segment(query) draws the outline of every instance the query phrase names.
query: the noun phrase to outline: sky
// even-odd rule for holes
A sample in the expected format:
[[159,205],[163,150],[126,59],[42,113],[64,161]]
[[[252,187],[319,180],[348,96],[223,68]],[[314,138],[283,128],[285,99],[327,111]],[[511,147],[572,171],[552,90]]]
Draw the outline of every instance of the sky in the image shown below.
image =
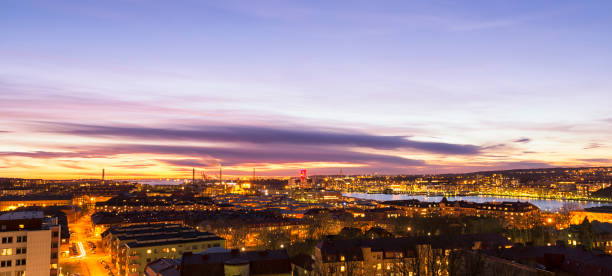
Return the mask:
[[103,167],[111,178],[190,177],[192,167],[215,178],[221,165],[226,175],[248,175],[297,176],[301,168],[312,174],[385,174],[431,174],[506,169],[612,165],[612,22],[610,1],[258,1],[23,1],[0,1],[0,177],[57,178],[98,177]]

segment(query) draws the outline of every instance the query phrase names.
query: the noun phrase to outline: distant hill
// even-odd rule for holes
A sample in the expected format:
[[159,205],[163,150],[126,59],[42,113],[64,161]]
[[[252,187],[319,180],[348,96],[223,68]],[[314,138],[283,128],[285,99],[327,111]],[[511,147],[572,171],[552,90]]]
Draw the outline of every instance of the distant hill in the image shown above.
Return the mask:
[[599,198],[612,198],[612,186],[598,190],[591,194],[592,197]]

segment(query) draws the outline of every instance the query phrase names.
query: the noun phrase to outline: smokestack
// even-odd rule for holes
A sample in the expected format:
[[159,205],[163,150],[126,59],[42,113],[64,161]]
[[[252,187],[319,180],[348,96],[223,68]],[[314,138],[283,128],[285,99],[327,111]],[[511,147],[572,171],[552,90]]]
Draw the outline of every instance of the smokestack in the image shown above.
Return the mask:
[[105,170],[103,167],[102,172],[102,178],[101,179],[103,183],[105,179]]
[[195,184],[195,168],[193,168],[192,173],[192,184]]

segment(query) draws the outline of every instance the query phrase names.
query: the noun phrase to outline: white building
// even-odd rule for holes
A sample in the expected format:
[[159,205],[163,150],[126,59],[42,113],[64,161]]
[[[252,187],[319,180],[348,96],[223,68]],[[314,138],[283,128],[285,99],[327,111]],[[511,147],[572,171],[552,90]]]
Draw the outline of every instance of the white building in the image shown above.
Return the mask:
[[55,219],[51,219],[45,218],[43,212],[39,211],[20,211],[5,213],[0,215],[0,276],[53,276],[58,275],[59,259],[60,227]]

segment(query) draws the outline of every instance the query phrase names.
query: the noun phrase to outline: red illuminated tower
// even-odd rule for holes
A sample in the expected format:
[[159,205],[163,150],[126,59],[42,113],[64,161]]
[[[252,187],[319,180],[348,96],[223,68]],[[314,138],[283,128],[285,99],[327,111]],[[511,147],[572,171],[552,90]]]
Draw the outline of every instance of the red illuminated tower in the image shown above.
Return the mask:
[[305,186],[305,182],[307,177],[307,173],[306,169],[301,169],[300,172],[300,186],[303,188]]

